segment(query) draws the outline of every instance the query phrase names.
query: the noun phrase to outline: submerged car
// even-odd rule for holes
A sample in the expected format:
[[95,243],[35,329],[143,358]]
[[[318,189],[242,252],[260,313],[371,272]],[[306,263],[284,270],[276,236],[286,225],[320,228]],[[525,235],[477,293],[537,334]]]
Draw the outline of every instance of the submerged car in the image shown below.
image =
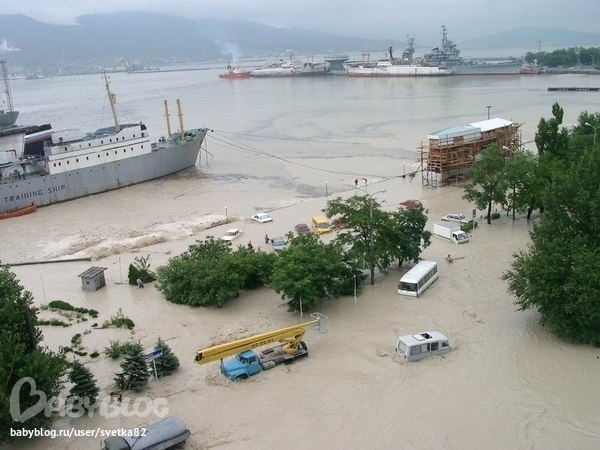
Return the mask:
[[259,223],[263,223],[272,222],[273,220],[271,216],[269,214],[265,213],[257,213],[251,217],[251,219]]
[[295,232],[299,235],[303,235],[310,234],[311,232],[310,228],[307,224],[303,223],[302,223],[295,225]]
[[429,356],[433,356],[446,353],[451,350],[451,346],[447,337],[443,334],[437,331],[429,331],[416,334],[402,336],[398,337],[395,349],[398,355],[409,361],[414,361],[422,359]]
[[271,239],[272,246],[275,251],[279,251],[287,249],[287,243],[283,237],[275,237]]
[[451,213],[446,215],[441,218],[442,221],[450,221],[464,223],[468,223],[471,221],[463,214],[455,213]]
[[223,237],[221,237],[221,240],[226,241],[232,241],[238,237],[242,234],[242,230],[235,228],[231,228],[233,229],[228,229],[225,233]]

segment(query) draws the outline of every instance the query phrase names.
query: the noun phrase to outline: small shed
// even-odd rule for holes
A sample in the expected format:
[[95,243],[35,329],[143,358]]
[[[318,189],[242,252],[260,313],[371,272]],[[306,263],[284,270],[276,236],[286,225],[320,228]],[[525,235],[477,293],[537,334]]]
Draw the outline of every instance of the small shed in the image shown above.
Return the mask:
[[82,281],[82,289],[89,291],[96,291],[106,286],[104,271],[108,268],[104,267],[98,267],[94,266],[79,275]]

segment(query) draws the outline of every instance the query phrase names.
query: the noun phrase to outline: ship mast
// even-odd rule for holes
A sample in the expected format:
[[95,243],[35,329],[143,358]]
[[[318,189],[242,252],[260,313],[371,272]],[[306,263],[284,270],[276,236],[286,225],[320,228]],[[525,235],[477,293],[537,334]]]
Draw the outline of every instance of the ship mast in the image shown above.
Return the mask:
[[6,68],[6,61],[1,59],[0,63],[2,72],[2,76],[4,83],[4,91],[6,95],[7,103],[7,111],[12,112],[14,111],[13,107],[12,98],[9,81],[8,80],[8,76]]
[[115,133],[118,133],[121,129],[118,119],[115,107],[116,101],[116,95],[111,92],[110,89],[108,79],[106,72],[103,73],[106,89],[115,125]]

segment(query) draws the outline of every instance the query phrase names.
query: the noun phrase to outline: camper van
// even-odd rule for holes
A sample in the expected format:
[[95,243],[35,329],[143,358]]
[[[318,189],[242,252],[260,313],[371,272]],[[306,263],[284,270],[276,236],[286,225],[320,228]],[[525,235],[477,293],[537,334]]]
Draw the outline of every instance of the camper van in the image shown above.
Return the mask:
[[328,233],[332,231],[332,227],[331,224],[327,218],[323,216],[312,216],[312,226],[315,233],[320,234]]
[[409,296],[419,297],[438,277],[437,263],[434,261],[420,261],[401,278],[398,287],[397,294]]
[[451,347],[447,337],[438,331],[430,331],[417,334],[402,336],[398,338],[395,350],[401,356],[409,361],[419,360],[429,356],[439,355],[450,351]]

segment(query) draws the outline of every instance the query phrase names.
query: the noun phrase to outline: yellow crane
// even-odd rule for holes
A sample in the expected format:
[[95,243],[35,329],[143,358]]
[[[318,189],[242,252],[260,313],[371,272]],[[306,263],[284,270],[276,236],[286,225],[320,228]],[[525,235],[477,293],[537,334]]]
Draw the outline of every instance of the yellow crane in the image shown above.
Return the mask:
[[[297,358],[308,356],[307,345],[302,341],[306,327],[316,325],[320,331],[324,332],[320,325],[321,319],[326,317],[319,313],[312,313],[313,320],[284,328],[229,342],[216,345],[197,351],[195,362],[200,365],[217,360],[221,360],[221,371],[227,376],[234,381],[240,378],[246,378],[257,373],[261,370],[269,369],[280,363],[290,363]],[[252,350],[277,341],[281,344],[268,348],[257,353]],[[223,359],[233,355],[237,355],[224,363]]]

